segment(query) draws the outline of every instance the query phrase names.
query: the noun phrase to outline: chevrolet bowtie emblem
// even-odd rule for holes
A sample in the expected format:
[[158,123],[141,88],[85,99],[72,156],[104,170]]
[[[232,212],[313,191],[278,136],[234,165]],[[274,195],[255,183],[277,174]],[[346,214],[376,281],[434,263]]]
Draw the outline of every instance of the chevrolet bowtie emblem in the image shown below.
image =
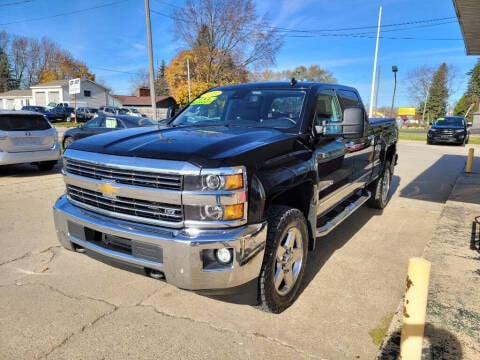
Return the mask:
[[110,183],[106,182],[106,183],[99,184],[97,185],[97,189],[102,192],[103,195],[109,197],[116,197],[113,195],[119,191],[119,188],[112,185],[112,183]]

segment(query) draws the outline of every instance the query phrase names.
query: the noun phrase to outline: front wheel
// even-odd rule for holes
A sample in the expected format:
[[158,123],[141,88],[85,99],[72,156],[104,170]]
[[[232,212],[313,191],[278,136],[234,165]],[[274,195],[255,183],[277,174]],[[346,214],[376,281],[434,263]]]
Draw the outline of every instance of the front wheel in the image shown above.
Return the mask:
[[368,205],[373,208],[380,209],[384,209],[388,203],[389,197],[388,199],[389,194],[390,186],[393,175],[393,166],[391,166],[390,162],[386,161],[384,170],[381,175],[378,179],[374,181],[370,188],[372,192],[372,196],[369,200]]
[[274,205],[269,210],[267,215],[269,226],[266,249],[259,279],[258,299],[262,309],[269,312],[280,313],[289,307],[295,300],[298,296],[305,269],[307,259],[308,241],[308,233],[306,221],[302,212],[297,209],[284,206]]

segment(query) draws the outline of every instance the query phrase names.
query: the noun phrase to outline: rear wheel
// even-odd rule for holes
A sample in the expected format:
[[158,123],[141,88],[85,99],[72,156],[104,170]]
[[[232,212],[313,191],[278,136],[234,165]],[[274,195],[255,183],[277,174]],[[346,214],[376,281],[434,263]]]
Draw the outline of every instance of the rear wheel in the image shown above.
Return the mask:
[[379,178],[370,186],[370,190],[372,193],[372,197],[369,199],[368,204],[370,207],[378,209],[384,209],[388,203],[389,197],[389,193],[391,180],[393,176],[393,166],[391,166],[390,162],[386,161],[384,170]]
[[308,233],[306,221],[301,211],[297,209],[284,206],[272,206],[267,215],[268,217],[269,226],[266,249],[259,280],[258,300],[262,309],[269,312],[280,313],[289,307],[295,300],[298,296],[305,269],[307,259],[308,241]]

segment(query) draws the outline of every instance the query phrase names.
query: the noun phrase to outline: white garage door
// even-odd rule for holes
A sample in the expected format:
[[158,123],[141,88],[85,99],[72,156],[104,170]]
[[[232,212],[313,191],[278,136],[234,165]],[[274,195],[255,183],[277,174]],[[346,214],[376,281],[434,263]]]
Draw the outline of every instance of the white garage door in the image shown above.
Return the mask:
[[60,102],[60,96],[58,91],[53,91],[48,93],[49,102],[53,102],[58,103]]
[[41,106],[45,106],[46,104],[46,96],[45,92],[36,92],[35,95],[35,104]]

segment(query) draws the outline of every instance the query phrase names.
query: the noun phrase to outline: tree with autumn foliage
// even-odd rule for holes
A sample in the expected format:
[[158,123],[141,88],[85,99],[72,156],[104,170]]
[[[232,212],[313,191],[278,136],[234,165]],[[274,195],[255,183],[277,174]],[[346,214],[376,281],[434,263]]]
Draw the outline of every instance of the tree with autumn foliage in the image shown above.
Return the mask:
[[40,71],[38,77],[38,82],[43,83],[55,80],[58,80],[74,78],[83,78],[94,81],[95,79],[95,74],[90,73],[86,65],[82,62],[74,59],[70,52],[59,50],[54,57],[48,59],[44,67]]
[[189,64],[190,74],[190,86],[192,98],[210,87],[247,81],[249,69],[265,67],[274,64],[276,53],[283,44],[283,39],[265,19],[257,16],[253,0],[187,0],[184,7],[174,11],[173,15],[176,35],[183,41],[187,48],[179,53],[172,61],[165,72],[170,88],[170,92],[181,106],[185,105],[188,101],[187,59]]
[[60,49],[57,44],[45,38],[37,39],[14,35],[12,35],[0,30],[0,44],[4,52],[7,54],[11,69],[10,74],[18,88],[26,89],[33,85],[50,81],[80,77],[95,81],[95,75],[91,73],[84,63],[74,58],[70,52]]

